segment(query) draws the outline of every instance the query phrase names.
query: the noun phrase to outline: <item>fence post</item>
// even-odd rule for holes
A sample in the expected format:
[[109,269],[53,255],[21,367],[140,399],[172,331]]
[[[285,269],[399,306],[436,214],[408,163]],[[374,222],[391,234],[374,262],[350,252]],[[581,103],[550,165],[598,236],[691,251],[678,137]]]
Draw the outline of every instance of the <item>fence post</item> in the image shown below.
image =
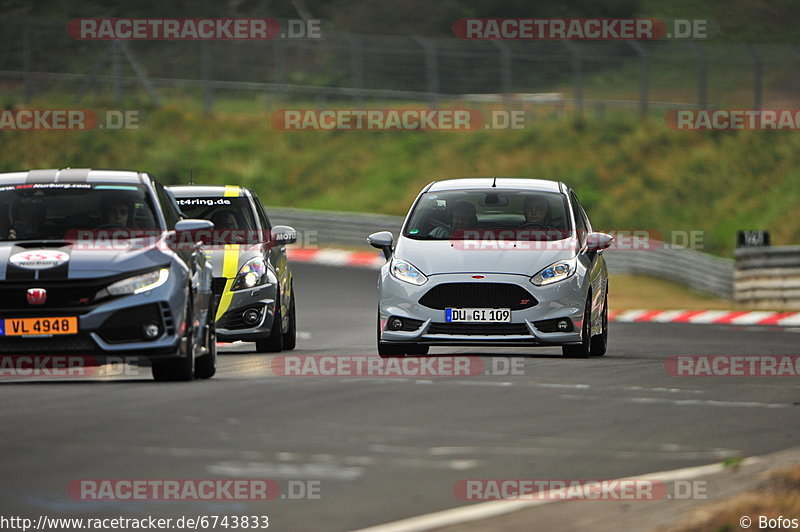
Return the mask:
[[762,62],[760,56],[754,47],[750,44],[744,43],[743,45],[753,59],[753,87],[754,109],[759,110],[761,109],[762,101]]
[[203,81],[203,113],[208,114],[212,112],[213,106],[213,90],[210,84],[211,61],[210,54],[210,40],[201,40],[201,74]]
[[578,47],[572,42],[568,40],[561,41],[570,53],[571,55],[572,70],[574,86],[574,98],[578,119],[583,119],[583,92],[582,69],[582,56]]
[[702,109],[707,109],[707,96],[708,88],[707,84],[708,70],[708,60],[707,55],[704,49],[692,41],[686,41],[687,45],[693,49],[697,55],[699,60],[698,71],[698,106]]
[[509,48],[507,44],[497,40],[490,40],[489,42],[495,46],[499,50],[500,54],[501,78],[501,92],[507,100],[510,96],[512,91],[512,83],[513,79],[512,68],[512,56]]
[[634,50],[639,55],[640,73],[640,112],[642,116],[646,115],[648,111],[649,87],[649,63],[646,51],[642,44],[637,41],[626,41]]
[[361,42],[359,38],[351,33],[346,34],[350,44],[350,56],[351,84],[356,91],[353,98],[354,104],[358,107],[363,107],[363,59]]
[[438,103],[439,86],[438,79],[438,73],[437,56],[435,47],[431,40],[414,34],[413,39],[423,48],[425,55],[426,72],[427,90],[430,94],[429,98],[431,107],[435,108]]
[[30,23],[28,17],[24,16],[22,20],[23,70],[23,78],[24,82],[23,87],[23,102],[27,105],[30,101],[32,96],[33,90],[31,71],[32,70],[31,59],[32,52],[31,33]]
[[122,77],[119,45],[117,41],[113,40],[111,43],[112,61],[113,81],[114,101],[116,106],[121,106],[122,102]]

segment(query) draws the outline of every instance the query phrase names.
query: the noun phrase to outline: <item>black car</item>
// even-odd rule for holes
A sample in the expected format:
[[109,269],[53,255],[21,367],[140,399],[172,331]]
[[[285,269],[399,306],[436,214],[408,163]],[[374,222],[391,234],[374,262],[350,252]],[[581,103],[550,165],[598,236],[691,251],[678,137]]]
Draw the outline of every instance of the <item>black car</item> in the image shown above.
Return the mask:
[[287,261],[284,245],[296,242],[296,231],[288,226],[272,225],[257,195],[249,188],[231,185],[203,186],[199,185],[169,186],[184,214],[192,218],[211,220],[215,226],[213,239],[206,248],[214,269],[214,292],[217,300],[216,325],[218,338],[220,342],[255,341],[257,352],[274,352],[294,349],[296,344],[296,311],[292,272]]

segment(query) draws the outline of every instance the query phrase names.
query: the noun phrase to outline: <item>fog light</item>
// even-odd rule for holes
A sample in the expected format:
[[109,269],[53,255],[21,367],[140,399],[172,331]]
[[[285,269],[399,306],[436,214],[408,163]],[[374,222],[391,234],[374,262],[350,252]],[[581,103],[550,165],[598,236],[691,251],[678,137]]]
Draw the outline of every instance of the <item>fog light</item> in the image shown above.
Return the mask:
[[557,325],[560,330],[565,331],[569,329],[570,327],[570,323],[565,320],[560,320]]
[[390,320],[389,325],[389,329],[392,330],[401,330],[403,326],[403,323],[402,319],[398,318],[394,318]]
[[146,339],[151,340],[156,338],[160,336],[161,332],[160,325],[156,322],[148,322],[143,325],[143,332]]
[[255,309],[249,309],[243,312],[243,321],[249,325],[252,325],[258,322],[260,318],[260,312]]

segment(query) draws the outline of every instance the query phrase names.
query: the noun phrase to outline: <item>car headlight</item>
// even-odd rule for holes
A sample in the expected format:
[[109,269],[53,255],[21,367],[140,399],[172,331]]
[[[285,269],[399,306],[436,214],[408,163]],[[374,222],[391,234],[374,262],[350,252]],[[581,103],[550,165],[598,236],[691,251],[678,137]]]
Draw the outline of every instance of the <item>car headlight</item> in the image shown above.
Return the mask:
[[267,283],[269,280],[267,265],[262,257],[256,257],[246,262],[240,269],[232,285],[231,290],[245,289],[250,288]]
[[530,280],[534,285],[543,286],[562,281],[570,277],[575,273],[577,266],[577,257],[570,259],[557,261],[542,270],[533,276]]
[[169,268],[162,268],[147,273],[134,276],[115,282],[99,292],[97,296],[111,295],[116,296],[134,294],[139,294],[156,288],[164,284],[169,278]]
[[410,263],[401,259],[393,259],[390,268],[391,275],[397,279],[415,285],[421,285],[428,281],[426,276],[414,266]]

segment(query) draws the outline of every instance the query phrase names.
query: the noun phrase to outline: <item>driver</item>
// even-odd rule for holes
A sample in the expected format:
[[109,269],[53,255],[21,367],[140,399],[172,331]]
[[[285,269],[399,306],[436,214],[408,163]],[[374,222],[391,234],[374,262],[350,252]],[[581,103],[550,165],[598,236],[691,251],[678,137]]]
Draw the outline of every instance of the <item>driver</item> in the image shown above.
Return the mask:
[[126,203],[121,201],[117,201],[106,205],[104,205],[103,216],[106,223],[122,226],[127,228],[128,226],[130,215],[130,206]]
[[44,217],[44,207],[38,202],[22,200],[13,204],[11,210],[12,225],[6,237],[10,240],[16,240],[37,238],[40,231]]
[[525,220],[522,225],[536,225],[545,227],[549,226],[550,214],[550,204],[548,200],[540,196],[527,196],[523,203],[523,213]]

